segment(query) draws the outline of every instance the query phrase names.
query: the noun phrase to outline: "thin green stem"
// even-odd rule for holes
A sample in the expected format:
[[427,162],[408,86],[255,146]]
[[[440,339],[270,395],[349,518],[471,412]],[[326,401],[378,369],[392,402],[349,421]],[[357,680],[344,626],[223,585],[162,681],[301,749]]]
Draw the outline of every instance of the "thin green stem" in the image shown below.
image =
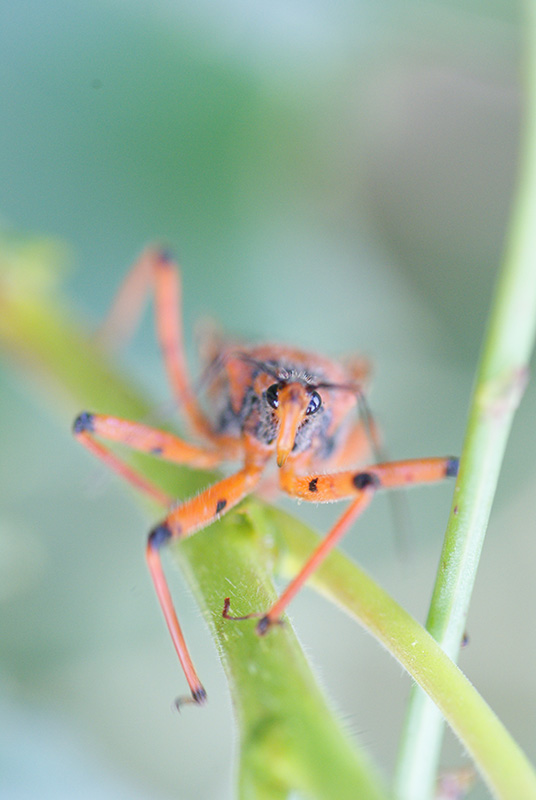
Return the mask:
[[[527,12],[527,108],[519,184],[504,263],[497,286],[474,389],[458,479],[427,622],[427,629],[452,659],[457,659],[466,623],[467,614],[481,551],[505,449],[515,411],[522,396],[528,372],[528,363],[533,348],[536,322],[536,141],[536,9],[533,1],[525,4]],[[395,787],[399,800],[428,800],[433,794],[443,731],[441,715],[420,690],[415,687],[410,700],[400,752]]]

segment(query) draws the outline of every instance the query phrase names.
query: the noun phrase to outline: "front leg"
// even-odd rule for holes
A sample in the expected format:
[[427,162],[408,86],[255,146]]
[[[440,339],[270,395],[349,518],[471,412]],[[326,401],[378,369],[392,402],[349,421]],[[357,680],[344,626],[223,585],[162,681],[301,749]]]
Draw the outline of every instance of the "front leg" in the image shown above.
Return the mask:
[[[264,635],[272,625],[280,621],[280,616],[298,591],[310,576],[319,566],[369,504],[377,490],[439,481],[456,475],[458,470],[458,458],[428,458],[373,465],[364,469],[326,474],[296,475],[294,463],[287,464],[280,470],[280,486],[288,493],[299,498],[316,502],[328,502],[344,499],[353,499],[350,505],[275,603],[266,613],[249,615],[262,617],[257,625],[257,634]],[[230,619],[240,619],[229,614],[229,602],[225,601],[224,616]]]
[[295,497],[314,502],[331,502],[354,497],[371,478],[378,489],[389,489],[440,481],[447,477],[457,476],[458,459],[450,457],[432,457],[376,464],[357,470],[349,470],[325,474],[297,475],[293,464],[289,464],[280,470],[280,486],[282,490]]
[[162,566],[160,555],[161,547],[171,542],[191,535],[205,527],[228,511],[238,503],[256,487],[262,475],[263,466],[255,465],[246,465],[243,469],[211,486],[197,496],[182,503],[171,511],[167,515],[149,534],[146,551],[146,559],[160,604],[174,645],[191,692],[192,701],[200,705],[206,700],[206,692],[197,675],[186,645],[174,607]]
[[[191,693],[192,701],[200,705],[206,700],[206,693],[197,675],[186,645],[161,564],[160,548],[171,540],[186,537],[207,526],[238,503],[256,487],[262,475],[265,459],[262,454],[253,453],[243,468],[235,474],[216,483],[195,497],[173,508],[149,535],[146,551],[146,558],[160,604]],[[188,444],[175,435],[124,419],[107,415],[84,412],[78,416],[73,427],[75,436],[91,452],[118,474],[164,506],[170,506],[172,501],[166,494],[97,439],[101,438],[168,460],[207,468],[217,466],[226,454]]]
[[104,439],[153,456],[174,462],[204,469],[210,469],[220,464],[225,458],[225,452],[189,444],[173,434],[139,423],[109,415],[83,412],[76,419],[73,426],[73,432],[78,441],[116,473],[120,475],[131,484],[164,506],[171,506],[172,499],[134,468],[128,464],[124,457],[116,454],[97,439]]

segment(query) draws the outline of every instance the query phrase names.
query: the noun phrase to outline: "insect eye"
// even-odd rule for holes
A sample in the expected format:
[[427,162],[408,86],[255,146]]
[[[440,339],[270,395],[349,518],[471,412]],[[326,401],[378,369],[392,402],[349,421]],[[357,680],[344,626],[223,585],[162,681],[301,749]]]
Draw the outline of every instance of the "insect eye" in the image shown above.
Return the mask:
[[266,399],[268,403],[272,408],[276,409],[279,404],[278,394],[279,386],[278,384],[272,384],[266,391]]
[[310,415],[316,413],[322,405],[322,401],[321,397],[318,392],[314,391],[311,394],[309,403],[306,410],[306,415]]

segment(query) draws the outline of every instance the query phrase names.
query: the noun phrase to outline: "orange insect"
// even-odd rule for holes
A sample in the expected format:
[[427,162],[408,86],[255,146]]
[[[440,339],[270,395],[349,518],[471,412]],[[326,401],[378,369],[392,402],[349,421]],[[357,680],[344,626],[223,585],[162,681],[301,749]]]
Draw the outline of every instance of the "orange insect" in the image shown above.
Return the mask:
[[[203,446],[193,445],[172,434],[135,422],[107,415],[84,412],[74,422],[74,434],[83,445],[131,483],[171,510],[150,533],[145,553],[155,589],[194,702],[201,705],[207,698],[186,646],[161,565],[160,550],[165,544],[199,532],[258,488],[275,456],[279,487],[292,496],[313,502],[350,501],[349,506],[298,574],[270,609],[258,615],[257,634],[264,635],[279,618],[296,593],[371,501],[377,490],[438,481],[457,474],[458,459],[450,457],[425,458],[357,467],[368,449],[368,422],[361,401],[369,371],[363,359],[354,359],[345,364],[296,349],[279,346],[241,346],[223,341],[213,345],[205,375],[208,413],[202,408],[190,384],[183,351],[180,318],[180,280],[178,268],[165,251],[147,250],[134,266],[123,285],[115,305],[115,319],[128,315],[144,290],[154,287],[157,336],[174,396],[194,434],[207,443]],[[193,498],[175,505],[173,500],[98,440],[120,443],[170,461],[200,468],[213,468],[226,461],[240,461],[240,468]],[[225,600],[223,615],[229,619],[246,619],[229,615],[229,599]]]

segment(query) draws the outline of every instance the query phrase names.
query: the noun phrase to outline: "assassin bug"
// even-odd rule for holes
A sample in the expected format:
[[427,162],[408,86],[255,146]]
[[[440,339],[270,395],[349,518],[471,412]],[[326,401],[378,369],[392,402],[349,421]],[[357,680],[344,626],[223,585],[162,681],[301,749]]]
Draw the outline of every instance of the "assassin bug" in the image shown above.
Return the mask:
[[[191,701],[201,705],[207,698],[186,646],[161,565],[160,550],[166,544],[202,530],[258,488],[275,456],[279,488],[293,497],[316,502],[349,501],[349,506],[270,610],[258,614],[257,633],[263,636],[279,619],[292,598],[371,501],[377,490],[438,481],[457,474],[459,460],[448,456],[372,464],[364,468],[356,467],[368,450],[369,424],[361,401],[368,376],[368,365],[359,357],[341,363],[293,348],[265,345],[244,347],[224,341],[212,342],[204,381],[211,412],[205,412],[191,386],[183,352],[180,318],[181,285],[178,267],[166,252],[148,248],[133,267],[119,292],[108,332],[122,327],[149,288],[154,289],[157,336],[174,397],[193,433],[205,444],[193,445],[172,434],[147,425],[99,413],[82,412],[74,422],[74,435],[85,447],[123,477],[170,510],[148,535],[146,558],[156,592],[191,693]],[[228,461],[240,461],[240,469],[190,499],[178,504],[103,444],[101,440],[118,443],[169,461],[209,469]],[[222,615],[229,619],[247,619],[230,615],[227,598]]]

